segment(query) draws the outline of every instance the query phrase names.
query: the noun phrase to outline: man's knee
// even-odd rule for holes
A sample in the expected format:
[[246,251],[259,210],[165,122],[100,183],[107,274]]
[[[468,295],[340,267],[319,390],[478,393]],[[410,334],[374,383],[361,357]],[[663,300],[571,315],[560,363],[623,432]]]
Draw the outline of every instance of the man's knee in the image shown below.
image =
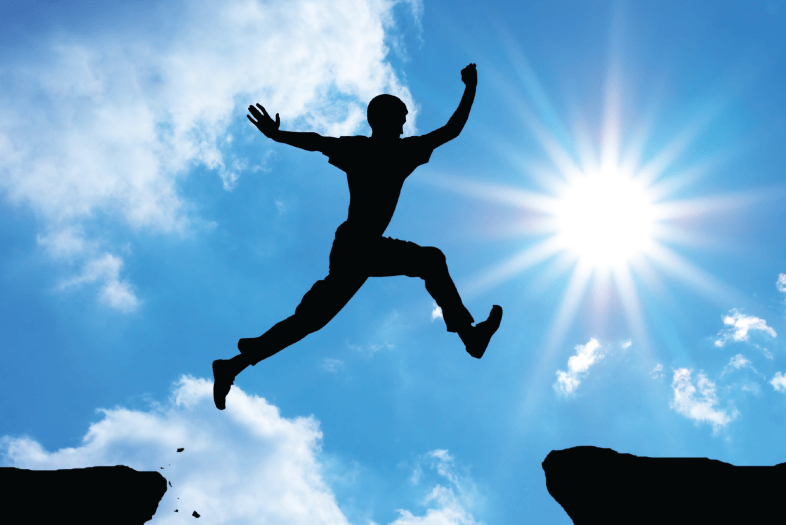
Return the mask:
[[294,317],[296,324],[300,330],[307,334],[315,332],[326,326],[333,316],[331,315],[325,315],[321,312],[315,312],[308,308],[299,308],[296,309]]
[[316,296],[307,294],[295,310],[293,318],[298,328],[306,334],[316,332],[326,325],[333,318],[333,313],[328,311],[323,303],[316,301]]
[[425,278],[436,273],[439,273],[447,269],[446,258],[443,252],[439,249],[435,247],[423,247],[423,263],[425,271],[423,277]]

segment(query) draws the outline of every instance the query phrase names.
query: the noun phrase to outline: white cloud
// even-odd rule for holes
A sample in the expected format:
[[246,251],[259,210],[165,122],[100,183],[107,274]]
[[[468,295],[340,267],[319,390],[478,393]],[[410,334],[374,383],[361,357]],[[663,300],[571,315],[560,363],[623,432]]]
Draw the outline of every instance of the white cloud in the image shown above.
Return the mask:
[[573,393],[579,386],[582,378],[586,375],[589,368],[605,356],[600,352],[601,345],[595,338],[591,338],[586,345],[577,345],[575,348],[577,351],[576,355],[570,357],[568,361],[568,372],[560,370],[556,371],[557,381],[554,386],[556,390],[566,395]]
[[[215,409],[212,399],[212,382],[185,376],[179,380],[169,401],[146,412],[122,408],[100,409],[104,419],[91,425],[80,446],[48,452],[32,439],[3,437],[0,446],[6,465],[29,469],[54,469],[123,464],[138,470],[157,470],[173,484],[160,503],[155,523],[180,523],[184,512],[189,516],[194,509],[209,523],[348,524],[347,520],[338,507],[333,494],[323,480],[318,459],[322,435],[317,422],[312,418],[282,419],[277,408],[261,398],[248,395],[235,386],[228,396],[227,409],[222,412]],[[180,446],[186,449],[181,453],[175,453]]]
[[730,359],[728,366],[739,370],[740,368],[747,367],[751,367],[751,362],[741,354],[738,354]]
[[659,363],[653,369],[651,373],[652,377],[658,380],[663,380],[661,379],[665,378],[665,373],[663,373],[663,365]]
[[72,288],[77,288],[90,283],[97,283],[100,289],[99,296],[100,301],[117,310],[124,312],[130,312],[136,310],[140,303],[133,291],[129,282],[120,280],[119,275],[123,262],[122,258],[105,253],[102,257],[91,260],[84,267],[82,273],[63,282],[56,289],[65,290]]
[[433,305],[434,307],[431,313],[431,319],[432,323],[437,318],[443,319],[443,315],[442,310],[435,302]]
[[672,386],[674,393],[674,398],[670,403],[670,407],[682,415],[699,423],[704,422],[712,424],[714,433],[727,424],[737,416],[737,411],[733,409],[731,415],[727,411],[714,408],[718,404],[718,400],[715,389],[715,384],[702,373],[698,374],[697,387],[692,384],[691,377],[692,370],[684,368],[674,370]]
[[[135,15],[133,25],[119,12],[99,32],[79,34],[67,29],[50,35],[32,52],[3,64],[5,84],[0,87],[0,192],[9,203],[28,205],[41,219],[46,235],[38,237],[51,255],[72,257],[85,247],[82,224],[90,221],[98,230],[118,225],[164,232],[184,232],[199,219],[189,216],[189,206],[178,189],[190,170],[198,164],[216,172],[230,191],[251,162],[232,153],[228,125],[239,123],[252,129],[245,117],[247,104],[260,102],[273,113],[281,113],[283,130],[312,130],[336,136],[356,131],[365,118],[366,103],[381,92],[397,94],[411,110],[405,132],[412,133],[418,108],[386,59],[395,21],[392,13],[397,1],[357,0],[294,0],[285,3],[254,0],[193,0],[152,4],[147,18]],[[127,305],[130,292],[116,289],[105,294],[108,301]],[[417,22],[423,7],[419,0],[404,1]],[[251,134],[261,147],[267,147],[267,140],[254,129]]]
[[732,309],[729,315],[723,316],[723,323],[729,327],[720,331],[714,344],[718,347],[723,347],[729,340],[740,342],[749,340],[749,331],[762,331],[773,337],[777,336],[776,332],[767,325],[765,320],[757,317],[740,314],[736,309]]
[[115,279],[111,279],[105,283],[101,290],[100,296],[100,300],[104,303],[117,310],[128,312],[136,310],[139,305],[139,301],[131,289],[131,285],[127,282]]
[[627,349],[631,347],[632,345],[632,340],[628,340],[622,343],[621,348],[623,349]]
[[781,292],[786,293],[786,274],[779,274],[776,284],[777,289]]
[[786,393],[786,375],[780,372],[776,372],[775,376],[773,378],[770,383],[777,392]]
[[[147,412],[119,407],[99,410],[104,419],[91,425],[80,446],[49,452],[31,437],[0,437],[0,457],[4,466],[41,470],[63,469],[122,464],[141,471],[158,471],[172,484],[160,503],[154,519],[155,523],[177,524],[196,510],[206,523],[314,525],[318,524],[349,525],[325,479],[325,464],[320,460],[322,433],[314,417],[282,418],[277,408],[258,396],[245,394],[237,385],[229,392],[226,411],[215,410],[212,398],[212,381],[184,376],[176,383],[171,398],[163,404],[154,403]],[[470,479],[455,474],[451,456],[431,453],[434,470],[448,482],[447,486],[436,484],[422,503],[427,507],[424,516],[417,516],[406,510],[400,510],[395,525],[476,525],[469,508],[477,498]]]

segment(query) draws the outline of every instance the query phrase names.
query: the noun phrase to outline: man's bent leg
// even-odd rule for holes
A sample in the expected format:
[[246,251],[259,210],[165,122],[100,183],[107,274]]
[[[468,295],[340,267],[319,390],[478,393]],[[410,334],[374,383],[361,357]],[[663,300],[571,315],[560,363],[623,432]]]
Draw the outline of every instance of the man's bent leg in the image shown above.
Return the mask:
[[448,331],[458,333],[469,354],[478,359],[482,357],[491,338],[500,325],[503,310],[498,306],[494,306],[487,320],[472,326],[474,320],[463,304],[456,288],[449,274],[444,254],[439,249],[432,247],[421,247],[414,243],[387,238],[383,238],[378,241],[366,262],[370,276],[404,275],[423,278],[427,290],[440,307]]
[[[484,354],[491,338],[497,330],[500,324],[503,310],[498,305],[494,305],[487,320],[478,323],[475,327],[471,326],[474,321],[462,303],[455,286],[449,275],[444,254],[436,248],[423,248],[423,250],[430,250],[425,263],[426,273],[424,277],[426,288],[441,308],[448,331],[458,333],[468,353],[479,360]],[[447,308],[441,305],[438,298],[445,302]]]
[[348,275],[331,273],[326,278],[315,283],[305,295],[296,309],[295,314],[275,325],[261,336],[256,338],[241,339],[238,344],[238,348],[249,364],[253,365],[277,353],[283,349],[299,341],[309,334],[317,331],[326,325],[348,302],[366,280],[365,276]]
[[426,289],[440,308],[448,331],[456,332],[472,325],[475,320],[463,304],[457,289],[449,274],[445,256],[437,247],[422,247],[414,243],[390,238],[384,238],[377,240],[373,251],[369,255],[365,266],[370,276],[377,277],[399,275],[423,278]]
[[441,309],[447,330],[451,332],[457,332],[471,325],[474,321],[473,317],[463,304],[457,289],[449,274],[446,259],[442,251],[433,247],[422,248],[425,252],[421,257],[423,267],[422,271],[426,289]]

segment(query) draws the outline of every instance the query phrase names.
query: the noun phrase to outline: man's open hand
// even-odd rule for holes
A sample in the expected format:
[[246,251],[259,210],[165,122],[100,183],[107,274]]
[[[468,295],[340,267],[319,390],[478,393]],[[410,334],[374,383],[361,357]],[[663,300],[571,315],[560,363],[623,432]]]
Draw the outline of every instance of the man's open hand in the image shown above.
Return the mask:
[[477,72],[475,63],[471,63],[461,71],[461,78],[464,83],[469,87],[475,87],[477,84]]
[[279,114],[276,114],[276,118],[275,123],[268,114],[263,106],[256,104],[259,110],[252,105],[247,108],[256,121],[252,117],[247,115],[247,117],[264,135],[270,138],[278,129],[280,125],[280,119]]

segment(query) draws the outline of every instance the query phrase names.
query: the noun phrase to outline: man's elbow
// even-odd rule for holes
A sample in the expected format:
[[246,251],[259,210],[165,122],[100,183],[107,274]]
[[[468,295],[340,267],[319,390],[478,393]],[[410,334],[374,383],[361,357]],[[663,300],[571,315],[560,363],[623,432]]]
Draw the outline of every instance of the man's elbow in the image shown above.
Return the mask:
[[460,133],[463,127],[463,123],[455,121],[456,119],[450,119],[447,123],[441,130],[443,135],[452,139],[457,137]]
[[445,142],[447,142],[456,138],[461,134],[462,128],[460,127],[452,127],[446,129],[445,138]]

